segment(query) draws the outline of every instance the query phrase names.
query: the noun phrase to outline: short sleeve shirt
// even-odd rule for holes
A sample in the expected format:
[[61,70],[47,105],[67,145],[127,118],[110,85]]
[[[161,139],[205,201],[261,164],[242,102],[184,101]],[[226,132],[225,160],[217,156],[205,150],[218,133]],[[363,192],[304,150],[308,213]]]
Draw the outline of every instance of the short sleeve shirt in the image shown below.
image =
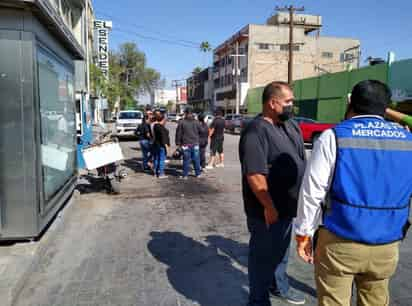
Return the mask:
[[220,140],[224,138],[225,121],[224,119],[220,117],[216,117],[213,121],[210,127],[214,129],[214,131],[212,137],[214,139],[216,139]]
[[279,213],[280,218],[292,218],[296,216],[299,189],[301,184],[305,168],[306,162],[303,139],[299,128],[295,121],[289,120],[282,124],[272,124],[259,116],[252,121],[242,133],[239,145],[239,154],[242,172],[242,190],[246,215],[253,218],[264,219],[263,207],[251,189],[247,181],[247,175],[252,174],[261,174],[265,176],[267,181],[270,194],[273,202]]

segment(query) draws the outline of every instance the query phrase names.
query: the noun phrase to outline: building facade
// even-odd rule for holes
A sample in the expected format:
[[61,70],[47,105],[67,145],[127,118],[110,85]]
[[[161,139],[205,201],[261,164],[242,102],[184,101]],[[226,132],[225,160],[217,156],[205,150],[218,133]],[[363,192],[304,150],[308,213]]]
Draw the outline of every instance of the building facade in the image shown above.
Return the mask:
[[77,147],[75,113],[76,113],[75,92],[84,90],[77,77],[81,75],[86,78],[87,72],[84,68],[80,73],[75,61],[86,61],[86,52],[84,45],[86,41],[85,1],[77,0],[32,0],[22,1],[2,0],[0,4],[0,98],[0,138],[2,142],[0,152],[0,239],[23,239],[37,236],[45,227],[63,204],[71,195],[77,180],[76,151]]
[[151,105],[155,105],[165,107],[170,103],[176,104],[176,90],[172,89],[155,89],[151,94]]
[[[236,100],[240,104],[240,108],[245,111],[245,99],[249,88],[256,88],[275,80],[286,81],[288,77],[289,39],[289,13],[278,13],[267,20],[265,25],[250,24],[246,26],[223,43],[214,50],[214,60],[213,73],[215,106],[222,107],[230,112],[236,110]],[[360,40],[321,36],[322,20],[321,16],[294,14],[294,53],[293,78],[296,80],[328,73],[341,71],[359,66]]]
[[209,67],[201,71],[200,73],[194,74],[186,80],[187,86],[187,103],[193,108],[195,112],[206,112],[214,110],[213,99],[213,68]]

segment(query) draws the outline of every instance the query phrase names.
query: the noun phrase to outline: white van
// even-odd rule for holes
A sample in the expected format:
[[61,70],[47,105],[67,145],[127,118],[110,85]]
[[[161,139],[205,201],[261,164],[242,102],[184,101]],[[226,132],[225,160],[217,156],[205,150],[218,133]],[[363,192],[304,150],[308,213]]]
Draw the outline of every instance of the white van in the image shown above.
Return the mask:
[[136,128],[142,123],[143,119],[143,113],[140,111],[135,111],[129,110],[131,111],[120,111],[117,116],[115,126],[115,132],[116,136],[120,137],[125,136],[134,137]]

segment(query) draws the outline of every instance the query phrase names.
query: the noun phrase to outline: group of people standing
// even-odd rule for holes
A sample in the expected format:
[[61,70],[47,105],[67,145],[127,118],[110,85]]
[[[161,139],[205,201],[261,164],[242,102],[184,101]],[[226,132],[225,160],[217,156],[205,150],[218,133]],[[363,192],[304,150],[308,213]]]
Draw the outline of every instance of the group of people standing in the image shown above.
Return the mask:
[[165,163],[167,155],[170,150],[170,141],[169,132],[165,125],[166,125],[166,117],[164,113],[157,110],[153,112],[149,110],[144,113],[143,122],[138,126],[137,133],[138,136],[143,159],[142,166],[142,170],[146,171],[148,170],[152,171],[157,177],[162,178],[166,177],[164,172],[165,168]]
[[[293,228],[298,256],[306,262],[314,265],[318,304],[324,306],[351,305],[352,295],[356,295],[357,305],[389,305],[389,281],[395,272],[399,257],[399,247],[408,230],[412,189],[412,165],[410,161],[412,150],[412,135],[404,126],[383,119],[391,102],[391,92],[387,85],[375,80],[365,80],[355,85],[349,98],[344,121],[325,131],[314,144],[310,160],[306,160],[305,150],[300,129],[291,117],[294,97],[292,88],[285,82],[272,82],[265,87],[262,98],[263,112],[250,123],[242,133],[239,146],[239,154],[241,163],[243,196],[248,228],[250,233],[248,272],[250,289],[248,306],[271,306],[270,295],[294,305],[305,304],[305,299],[301,294],[291,289],[286,271]],[[408,117],[402,116],[399,121],[408,125]]]
[[[206,123],[204,114],[199,114],[196,119],[191,109],[186,107],[184,118],[179,121],[176,130],[175,139],[176,149],[172,155],[171,148],[169,131],[166,126],[167,118],[166,114],[158,110],[145,112],[142,124],[138,127],[136,132],[138,136],[143,158],[142,168],[145,171],[151,170],[155,176],[159,178],[166,178],[165,171],[168,156],[173,156],[174,158],[183,159],[183,168],[181,178],[186,179],[189,174],[192,163],[196,177],[200,177],[203,171],[217,167],[224,167],[224,158],[223,147],[225,123],[222,110],[216,110],[216,116],[210,126]],[[208,164],[206,160],[206,150],[210,143],[210,158]]]

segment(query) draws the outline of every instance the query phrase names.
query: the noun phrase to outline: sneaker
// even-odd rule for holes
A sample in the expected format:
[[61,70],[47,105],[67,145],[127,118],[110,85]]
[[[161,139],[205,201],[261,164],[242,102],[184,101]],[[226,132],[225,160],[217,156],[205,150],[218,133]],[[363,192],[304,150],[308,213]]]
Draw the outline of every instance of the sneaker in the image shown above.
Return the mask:
[[302,305],[306,302],[304,297],[300,294],[291,290],[290,290],[284,295],[281,294],[273,288],[269,289],[270,296],[272,296],[283,300],[290,304],[297,305]]
[[207,169],[209,170],[215,168],[211,165],[208,165],[204,168]]
[[197,175],[196,178],[204,178],[204,176],[201,172],[201,174]]
[[157,179],[164,179],[169,177],[165,175],[161,175],[157,177],[159,178]]
[[216,168],[224,168],[224,164],[222,163],[220,163],[216,165]]
[[188,180],[188,176],[179,176],[179,179],[186,180]]

